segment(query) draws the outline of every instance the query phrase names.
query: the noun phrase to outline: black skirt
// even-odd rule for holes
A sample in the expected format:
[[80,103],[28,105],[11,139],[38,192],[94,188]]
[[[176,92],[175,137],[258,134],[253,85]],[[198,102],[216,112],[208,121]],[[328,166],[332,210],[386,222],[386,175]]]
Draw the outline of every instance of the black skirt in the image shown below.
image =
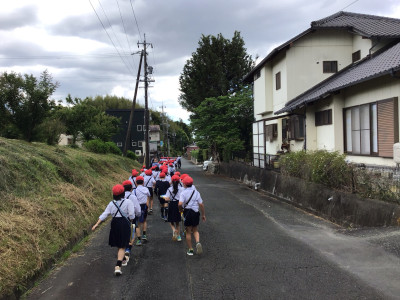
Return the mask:
[[114,217],[111,222],[111,227],[109,237],[109,244],[111,247],[126,248],[129,244],[131,232],[131,227],[127,220],[123,217]]
[[178,206],[178,201],[170,201],[169,205],[168,214],[168,222],[179,222],[181,221],[181,217]]

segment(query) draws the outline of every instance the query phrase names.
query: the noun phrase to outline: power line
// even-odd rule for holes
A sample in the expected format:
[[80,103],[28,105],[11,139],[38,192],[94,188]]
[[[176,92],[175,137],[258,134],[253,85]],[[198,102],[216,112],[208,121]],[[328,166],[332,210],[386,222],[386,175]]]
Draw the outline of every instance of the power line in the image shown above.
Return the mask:
[[[125,25],[122,15],[118,0],[116,0],[118,8],[120,15],[124,30],[126,38],[130,52],[131,53],[132,53],[132,49],[130,44],[129,41]],[[132,55],[132,59],[135,70],[136,68],[133,57]]]
[[129,72],[129,66],[127,66],[125,61],[123,59],[120,53],[115,44],[111,38],[111,37],[107,31],[104,25],[95,9],[91,1],[92,0],[89,0],[90,3],[93,9],[101,24],[103,28],[110,40],[116,50],[122,61],[124,63],[128,70]]
[[[116,34],[110,21],[100,1],[101,0],[98,0],[98,2],[109,25],[115,37],[115,38],[119,45],[121,49],[123,49],[122,45]],[[130,67],[134,70],[134,68],[132,66],[129,62],[129,61],[128,59],[128,63]]]
[[342,11],[344,10],[355,3],[359,1],[360,0],[356,0],[354,1],[345,7],[340,10]]
[[142,39],[138,23],[134,10],[132,0],[130,0],[130,2],[132,10],[136,24],[138,30],[140,41],[142,41]]

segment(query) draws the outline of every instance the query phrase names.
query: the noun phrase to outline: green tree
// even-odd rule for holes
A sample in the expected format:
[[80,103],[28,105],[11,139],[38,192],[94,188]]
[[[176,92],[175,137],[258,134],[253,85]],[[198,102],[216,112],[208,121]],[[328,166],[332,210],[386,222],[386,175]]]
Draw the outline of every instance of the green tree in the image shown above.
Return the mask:
[[240,151],[247,150],[250,146],[251,141],[250,139],[251,125],[253,121],[253,106],[250,88],[246,87],[236,93],[226,96],[213,97],[205,99],[195,110],[195,114],[191,119],[198,145],[204,149],[210,149],[213,156],[219,159],[222,155],[226,156],[234,151]]
[[85,141],[96,139],[99,139],[106,142],[111,140],[112,136],[118,132],[119,128],[119,119],[115,117],[107,115],[104,110],[93,102],[93,100],[86,98],[84,101],[79,98],[72,99],[69,94],[65,101],[72,106],[68,107],[65,107],[58,112],[58,116],[65,124],[67,130],[67,134],[73,135],[73,143],[75,144],[80,133]]
[[6,128],[12,126],[17,135],[30,142],[35,139],[36,128],[50,115],[51,110],[56,107],[55,102],[49,98],[57,88],[59,84],[55,82],[49,72],[46,69],[40,76],[39,80],[32,75],[25,74],[23,77],[13,72],[9,73],[3,73],[0,80],[0,87],[1,119],[5,120],[1,122],[2,135],[7,136]]
[[192,112],[203,102],[205,98],[225,96],[239,89],[242,79],[251,69],[253,63],[251,57],[247,53],[244,47],[244,42],[239,32],[235,31],[232,40],[226,39],[220,33],[216,36],[208,35],[209,36],[202,35],[196,52],[192,53],[192,57],[186,63],[181,74],[179,79],[181,92],[179,102],[186,109]]

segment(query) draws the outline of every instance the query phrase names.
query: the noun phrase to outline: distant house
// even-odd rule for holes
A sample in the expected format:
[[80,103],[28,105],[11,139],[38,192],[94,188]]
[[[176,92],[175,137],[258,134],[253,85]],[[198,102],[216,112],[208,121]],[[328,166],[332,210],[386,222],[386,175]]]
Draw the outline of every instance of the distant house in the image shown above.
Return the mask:
[[244,82],[253,83],[254,109],[255,120],[253,127],[254,165],[263,168],[270,162],[269,158],[281,151],[316,150],[322,149],[345,153],[349,161],[371,165],[396,166],[393,157],[393,145],[399,141],[399,114],[398,99],[400,95],[400,19],[345,12],[341,12],[311,23],[309,28],[273,50],[250,72],[244,78]]
[[149,148],[151,156],[155,156],[158,152],[160,145],[160,126],[158,125],[149,125]]
[[188,159],[191,159],[191,151],[196,150],[200,149],[199,148],[195,143],[192,144],[185,147],[186,149],[186,154]]
[[[135,109],[131,129],[129,142],[127,146],[127,150],[133,151],[136,155],[140,156],[144,155],[145,147],[145,131],[146,129],[144,119],[144,109]],[[120,125],[119,124],[120,130],[112,139],[121,150],[123,150],[129,123],[130,113],[131,109],[110,109],[105,111],[109,115],[121,118]]]

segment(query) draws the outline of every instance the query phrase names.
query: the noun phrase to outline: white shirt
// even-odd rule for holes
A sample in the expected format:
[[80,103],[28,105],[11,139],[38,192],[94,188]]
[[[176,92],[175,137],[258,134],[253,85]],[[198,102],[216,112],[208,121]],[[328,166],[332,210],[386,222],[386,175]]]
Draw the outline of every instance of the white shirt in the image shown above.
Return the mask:
[[133,189],[136,189],[137,185],[136,184],[136,177],[130,176],[129,179],[131,181]]
[[[131,218],[129,219],[134,219],[135,217],[135,209],[132,201],[129,201],[125,199],[120,200],[114,202],[119,206],[121,211],[125,216]],[[117,208],[115,204],[113,202],[115,201],[111,201],[107,206],[105,210],[99,217],[99,219],[103,221],[110,215],[118,217],[122,217],[123,216],[119,213]]]
[[135,191],[135,194],[140,205],[148,203],[147,202],[147,197],[150,197],[150,193],[148,189],[142,185],[138,185],[138,186]]
[[153,176],[151,175],[146,175],[144,178],[144,186],[147,187],[153,187],[153,184],[155,184],[155,181]]
[[[198,213],[199,209],[199,204],[203,203],[203,201],[201,197],[199,192],[192,186],[187,188],[182,191],[180,195],[179,202],[182,203],[182,207],[184,208],[191,209]],[[191,196],[193,192],[193,196],[191,198]],[[189,203],[186,202],[190,201],[189,202]]]
[[173,191],[173,187],[171,185],[170,189],[169,187],[166,194],[170,199],[170,201],[179,201],[181,193],[183,190],[183,188],[179,187],[178,186],[178,190],[176,194],[176,196]]
[[129,191],[125,191],[125,199],[128,200],[132,201],[134,205],[135,211],[136,218],[141,216],[141,208],[137,198],[133,190],[132,192]]

